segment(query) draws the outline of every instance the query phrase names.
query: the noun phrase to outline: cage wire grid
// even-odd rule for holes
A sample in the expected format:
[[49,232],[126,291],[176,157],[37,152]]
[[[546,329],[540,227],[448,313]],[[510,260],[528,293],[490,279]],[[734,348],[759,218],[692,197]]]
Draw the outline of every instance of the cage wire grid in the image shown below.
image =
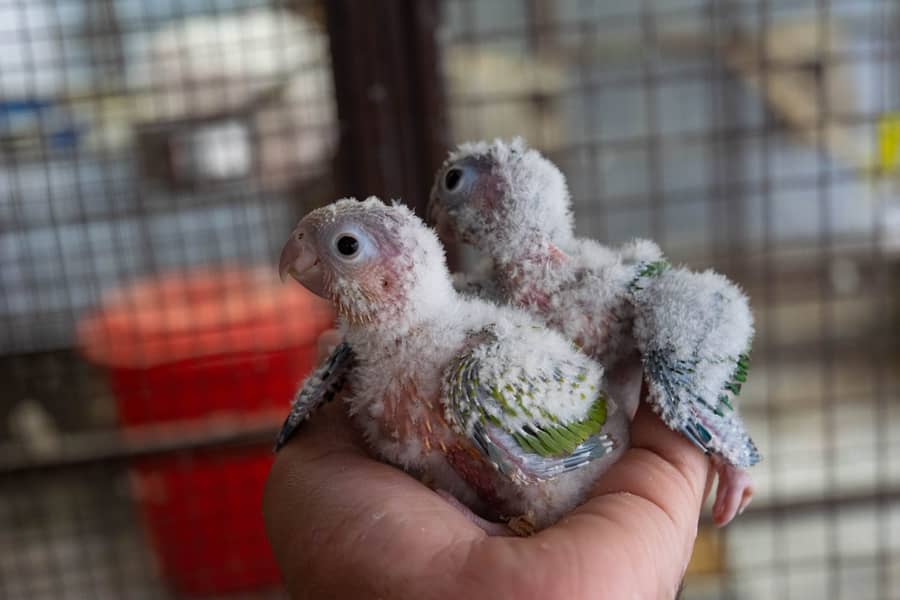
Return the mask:
[[[900,101],[900,10],[891,0],[662,0],[631,3],[578,0],[445,0],[438,38],[451,127],[446,142],[520,134],[558,163],[569,179],[579,232],[615,245],[636,236],[655,238],[674,261],[723,271],[748,291],[757,322],[750,379],[742,394],[742,409],[766,459],[753,471],[759,495],[747,513],[722,532],[704,527],[683,598],[900,598],[900,420],[898,367],[900,208],[896,178]],[[160,540],[176,529],[187,555],[201,557],[243,539],[205,538],[202,523],[234,519],[222,506],[259,510],[241,492],[250,480],[230,467],[267,448],[285,398],[265,389],[259,414],[121,434],[121,410],[105,371],[77,350],[76,324],[98,307],[109,290],[146,277],[206,266],[270,267],[291,225],[309,208],[330,201],[338,131],[329,46],[324,7],[314,2],[239,0],[152,3],[134,0],[0,0],[0,322],[2,329],[0,428],[0,598],[190,597],[160,554]],[[189,586],[223,597],[279,597],[264,564],[224,555],[227,565],[180,562]],[[193,481],[195,494],[181,499],[177,514],[148,521],[148,505],[161,501],[160,473]],[[236,388],[274,377],[275,363],[268,359],[219,371]],[[185,302],[178,295],[126,297],[125,307],[135,314]],[[143,402],[163,412],[180,390],[171,382]],[[251,586],[243,591],[222,588],[220,570]],[[121,351],[144,357],[151,353],[137,338]],[[210,394],[216,382],[200,380],[195,393]],[[205,468],[220,478],[195,476]],[[210,503],[219,494],[233,504]]]

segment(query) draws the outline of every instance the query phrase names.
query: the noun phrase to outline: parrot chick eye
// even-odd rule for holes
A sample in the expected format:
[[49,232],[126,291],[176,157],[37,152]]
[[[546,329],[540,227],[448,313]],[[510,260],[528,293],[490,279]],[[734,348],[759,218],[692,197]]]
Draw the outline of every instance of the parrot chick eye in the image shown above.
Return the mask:
[[352,235],[345,234],[338,237],[336,241],[336,247],[338,252],[343,256],[347,258],[354,258],[359,252],[360,245],[358,240]]
[[451,192],[456,190],[463,178],[463,172],[461,168],[453,167],[446,172],[444,179],[444,186],[446,190]]

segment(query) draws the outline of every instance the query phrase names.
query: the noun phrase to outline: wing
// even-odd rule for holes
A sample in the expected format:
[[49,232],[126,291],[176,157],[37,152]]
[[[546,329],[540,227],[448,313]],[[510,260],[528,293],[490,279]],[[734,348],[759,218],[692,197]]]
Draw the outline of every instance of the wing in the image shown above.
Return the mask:
[[549,479],[581,467],[610,453],[616,446],[616,440],[602,431],[609,410],[613,409],[602,389],[602,368],[565,342],[556,343],[558,337],[543,329],[520,328],[514,337],[498,337],[493,330],[484,330],[473,336],[475,342],[452,362],[447,371],[444,387],[444,401],[448,419],[500,472],[516,481],[531,482]]
[[743,468],[759,463],[760,455],[736,409],[736,399],[747,376],[750,345],[753,333],[752,319],[746,297],[724,277],[713,272],[695,273],[682,269],[671,268],[664,260],[637,265],[637,274],[629,289],[635,309],[634,335],[643,360],[645,377],[649,390],[648,401],[669,427],[682,433],[705,452],[718,454],[731,464]]
[[354,358],[352,350],[346,342],[339,343],[326,360],[308,376],[294,398],[291,409],[281,429],[276,441],[274,451],[278,451],[289,441],[299,427],[319,406],[330,401],[341,388],[352,365]]

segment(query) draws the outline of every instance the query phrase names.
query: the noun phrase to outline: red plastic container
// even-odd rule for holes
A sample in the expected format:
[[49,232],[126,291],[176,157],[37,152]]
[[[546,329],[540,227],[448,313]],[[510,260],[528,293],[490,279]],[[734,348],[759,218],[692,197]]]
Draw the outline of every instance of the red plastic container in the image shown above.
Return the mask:
[[[82,323],[78,334],[88,358],[106,367],[117,400],[120,421],[126,436],[148,436],[148,430],[179,436],[277,426],[284,417],[297,385],[315,364],[317,335],[331,324],[333,318],[327,304],[296,285],[279,285],[270,270],[223,269],[180,273],[136,283],[109,296],[98,313]],[[131,467],[135,496],[162,571],[179,592],[192,595],[214,594],[263,587],[279,582],[279,575],[262,526],[261,492],[272,461],[271,446],[187,451],[166,457],[136,460]]]

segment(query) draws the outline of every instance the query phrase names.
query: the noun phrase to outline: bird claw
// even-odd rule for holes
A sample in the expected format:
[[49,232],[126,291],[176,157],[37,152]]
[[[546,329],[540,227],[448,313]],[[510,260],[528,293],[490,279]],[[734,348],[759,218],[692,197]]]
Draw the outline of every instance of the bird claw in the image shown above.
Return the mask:
[[522,537],[529,537],[534,535],[537,531],[532,515],[529,514],[512,517],[507,521],[507,526],[510,531],[517,536]]

